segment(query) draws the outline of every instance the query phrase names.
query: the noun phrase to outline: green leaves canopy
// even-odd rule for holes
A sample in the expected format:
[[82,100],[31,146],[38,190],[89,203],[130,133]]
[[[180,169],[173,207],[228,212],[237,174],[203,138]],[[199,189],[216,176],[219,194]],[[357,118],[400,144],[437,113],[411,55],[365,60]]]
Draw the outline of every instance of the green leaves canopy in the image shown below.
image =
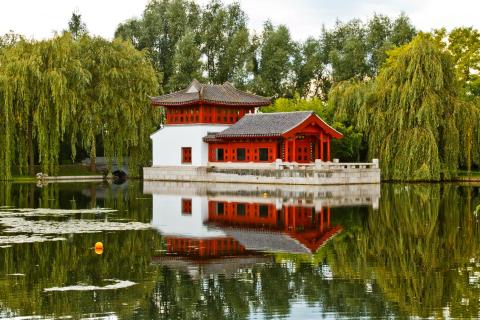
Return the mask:
[[345,23],[339,21],[332,29],[323,29],[319,38],[310,37],[303,41],[294,41],[286,25],[274,26],[270,21],[266,21],[261,32],[257,33],[247,28],[247,16],[238,2],[227,4],[219,0],[210,0],[202,6],[191,0],[150,0],[141,17],[128,20],[120,24],[115,32],[115,36],[132,42],[137,49],[146,49],[156,71],[162,93],[170,92],[183,87],[183,83],[189,83],[200,75],[204,76],[207,82],[218,84],[229,81],[239,88],[253,91],[267,96],[291,98],[298,94],[302,97],[318,97],[325,100],[332,85],[351,78],[362,79],[375,76],[386,58],[386,51],[410,41],[416,33],[407,16],[402,14],[395,19],[382,15],[375,15],[366,22],[354,19]]
[[477,141],[478,119],[478,110],[473,104],[461,99],[450,55],[439,48],[431,36],[427,34],[419,34],[411,43],[390,52],[388,59],[375,80],[365,83],[344,83],[336,87],[331,93],[331,103],[340,117],[348,118],[366,135],[370,158],[380,158],[383,179],[406,180],[438,180],[455,176],[458,166],[469,167],[473,158],[478,158],[478,150],[473,148]]
[[480,33],[478,30],[471,28],[461,27],[453,29],[448,35],[445,29],[435,30],[434,34],[436,39],[442,47],[444,47],[452,56],[455,67],[456,74],[462,85],[462,93],[467,97],[480,97]]
[[17,165],[22,173],[26,172],[27,162],[37,154],[43,172],[51,174],[56,173],[61,142],[67,134],[71,139],[73,157],[75,153],[75,146],[78,136],[84,147],[92,147],[97,136],[103,137],[105,154],[108,158],[132,154],[131,165],[134,166],[145,159],[145,155],[148,150],[148,142],[146,138],[154,126],[154,119],[147,95],[156,92],[156,79],[153,69],[143,53],[136,50],[129,44],[118,40],[111,42],[97,38],[84,37],[76,42],[69,33],[39,42],[22,40],[0,51],[0,128],[2,132],[0,139],[2,147],[0,153],[0,179],[10,179],[12,172],[12,165]]

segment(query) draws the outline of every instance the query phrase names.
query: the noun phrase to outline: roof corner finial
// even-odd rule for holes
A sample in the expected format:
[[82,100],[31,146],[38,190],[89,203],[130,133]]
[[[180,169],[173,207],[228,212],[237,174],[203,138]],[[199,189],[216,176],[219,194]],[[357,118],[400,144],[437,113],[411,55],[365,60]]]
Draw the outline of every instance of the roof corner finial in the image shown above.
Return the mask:
[[202,100],[203,100],[204,96],[204,92],[202,91],[204,91],[204,87],[202,86],[201,85],[199,92],[199,99]]
[[194,93],[199,92],[202,86],[198,80],[194,79],[193,79],[191,83],[186,90],[187,93]]

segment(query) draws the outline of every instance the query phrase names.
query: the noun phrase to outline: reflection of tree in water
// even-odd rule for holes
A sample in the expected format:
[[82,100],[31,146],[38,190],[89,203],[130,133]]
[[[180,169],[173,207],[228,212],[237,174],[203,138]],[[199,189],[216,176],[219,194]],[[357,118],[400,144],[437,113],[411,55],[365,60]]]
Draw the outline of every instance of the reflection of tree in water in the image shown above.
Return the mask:
[[[107,232],[66,236],[66,241],[47,242],[27,244],[16,244],[9,248],[0,249],[0,301],[2,308],[7,308],[18,315],[75,315],[91,313],[102,313],[114,311],[122,318],[130,318],[134,315],[139,316],[139,310],[148,310],[148,304],[157,276],[157,270],[151,266],[151,256],[164,246],[161,236],[153,230],[131,231]],[[93,199],[81,193],[86,189],[97,188],[108,190],[103,198],[95,200],[96,204],[119,210],[117,213],[109,215],[108,219],[123,219],[141,221],[151,221],[151,200],[146,202],[144,196],[140,195],[138,185],[116,192],[97,184],[50,184],[42,188],[38,188],[31,184],[4,184],[0,205],[12,205],[17,207],[82,208],[90,208]],[[102,286],[109,284],[105,279],[128,280],[139,283],[129,288],[111,291],[61,292],[43,292],[46,287],[62,287],[80,284]],[[91,248],[98,241],[102,241],[106,247],[103,255],[96,255]],[[84,218],[105,220],[106,216],[90,216],[74,215],[76,219]],[[17,273],[25,276],[4,276]],[[76,202],[72,206],[72,198]]]
[[366,292],[364,280],[352,279],[338,280],[332,281],[327,278],[322,270],[322,266],[304,262],[293,265],[290,260],[271,264],[258,264],[249,269],[238,270],[234,277],[226,277],[222,275],[218,275],[197,279],[193,279],[184,272],[166,267],[162,267],[154,293],[152,307],[149,312],[151,318],[158,317],[168,319],[246,319],[250,318],[252,312],[263,314],[268,319],[290,315],[293,302],[303,301],[317,312],[325,316],[329,313],[346,316],[351,318],[362,317],[386,317],[393,314],[401,314],[396,306],[386,301],[378,288],[374,287],[372,292]]
[[18,183],[0,182],[0,206],[12,206],[20,208],[35,208],[40,207],[44,208],[65,209],[90,208],[112,208],[118,210],[117,217],[131,219],[142,222],[150,222],[151,218],[151,196],[142,194],[140,182],[133,180],[121,186],[113,185],[106,183],[54,183],[48,184],[42,187],[38,187],[34,184],[30,183]]
[[[379,209],[339,209],[332,216],[333,221],[343,226],[344,231],[331,240],[313,256],[284,254],[276,254],[272,263],[259,263],[240,268],[231,276],[219,274],[193,277],[186,271],[164,266],[151,266],[150,261],[153,251],[162,247],[161,239],[154,231],[138,231],[101,234],[108,248],[103,256],[95,256],[88,248],[98,239],[98,235],[77,235],[67,241],[48,243],[18,245],[0,251],[0,274],[24,272],[26,277],[0,279],[0,300],[3,305],[26,314],[60,315],[114,311],[122,318],[207,319],[248,319],[252,312],[265,314],[266,319],[290,314],[296,301],[304,302],[323,316],[374,317],[441,316],[447,306],[452,317],[476,317],[479,311],[480,285],[480,250],[478,223],[472,213],[476,197],[471,188],[448,185],[384,185]],[[96,204],[101,207],[113,207],[121,210],[119,216],[146,222],[151,218],[151,201],[146,201],[135,184],[119,192],[108,188],[103,196],[96,190]],[[115,278],[140,282],[136,286],[116,291],[97,292],[96,297],[90,292],[44,293],[42,288],[83,283],[101,285],[104,278]],[[50,205],[65,206],[65,201],[74,196],[78,207],[89,207],[91,200],[61,186],[60,189],[35,190],[35,202],[57,198],[59,202],[51,201]],[[21,192],[9,192],[16,195],[14,199],[0,198],[16,205],[31,201],[30,187],[26,185]]]
[[[425,316],[441,316],[443,308],[449,306],[451,316],[460,317],[474,317],[479,313],[478,304],[480,293],[477,286],[469,284],[469,278],[478,267],[468,271],[472,266],[471,259],[478,261],[480,252],[478,223],[473,217],[471,189],[450,185],[385,185],[382,189],[382,196],[379,210],[370,212],[366,224],[350,236],[333,242],[330,248],[334,253],[328,260],[336,276],[350,277],[354,274],[360,278],[374,280],[388,300],[398,303],[401,309],[410,315]],[[468,299],[470,305],[464,306]]]
[[[134,305],[146,309],[156,276],[156,270],[150,266],[150,257],[156,249],[161,248],[161,238],[153,231],[131,231],[111,233],[76,235],[65,241],[15,245],[10,248],[0,250],[0,300],[4,306],[21,315],[70,315],[113,311],[130,319]],[[81,284],[101,286],[108,284],[104,279],[128,280],[140,283],[129,288],[115,291],[79,292],[44,292],[44,288],[69,286]],[[106,249],[103,255],[96,255],[91,248],[100,238],[105,243]],[[23,276],[2,276],[17,273],[25,274]]]
[[[165,268],[156,287],[154,314],[164,314],[165,318],[180,319],[207,318],[215,308],[215,317],[228,319],[247,318],[247,306],[269,317],[289,314],[293,303],[300,299],[323,314],[332,313],[349,317],[442,316],[445,307],[449,306],[450,317],[474,317],[478,314],[479,284],[480,272],[478,224],[472,213],[472,189],[449,185],[385,185],[382,190],[382,196],[379,210],[368,209],[369,213],[362,219],[361,210],[352,210],[338,218],[345,230],[313,256],[276,254],[276,263],[261,265],[238,271],[233,279],[220,276],[213,279],[193,280],[184,273]],[[232,289],[237,295],[235,301],[226,294]]]

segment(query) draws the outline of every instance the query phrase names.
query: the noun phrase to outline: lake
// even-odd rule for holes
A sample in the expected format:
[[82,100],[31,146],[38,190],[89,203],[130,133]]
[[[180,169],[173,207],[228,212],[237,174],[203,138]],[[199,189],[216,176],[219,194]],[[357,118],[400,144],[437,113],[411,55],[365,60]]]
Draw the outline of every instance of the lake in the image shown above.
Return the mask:
[[[76,319],[244,319],[389,318],[428,317],[439,318],[479,318],[480,280],[480,237],[477,207],[480,202],[479,187],[451,184],[392,184],[307,187],[229,184],[173,183],[129,181],[120,185],[104,183],[63,183],[43,185],[0,183],[0,318],[31,319],[71,318]],[[94,247],[100,241],[104,247]]]

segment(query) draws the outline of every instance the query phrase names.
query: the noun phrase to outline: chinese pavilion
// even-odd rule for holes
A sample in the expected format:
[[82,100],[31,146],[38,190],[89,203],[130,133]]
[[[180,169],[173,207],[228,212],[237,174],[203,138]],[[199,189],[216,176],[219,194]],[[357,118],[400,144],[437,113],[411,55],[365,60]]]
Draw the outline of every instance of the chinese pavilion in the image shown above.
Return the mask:
[[270,99],[238,90],[228,82],[221,85],[206,85],[194,80],[186,89],[166,95],[152,98],[152,105],[165,107],[166,123],[162,128],[151,135],[153,146],[153,166],[174,166],[183,165],[206,166],[210,163],[229,162],[273,162],[277,159],[287,162],[309,163],[319,159],[330,162],[330,143],[332,139],[341,139],[343,135],[331,127],[312,111],[269,113],[256,113],[258,107],[270,105]]

